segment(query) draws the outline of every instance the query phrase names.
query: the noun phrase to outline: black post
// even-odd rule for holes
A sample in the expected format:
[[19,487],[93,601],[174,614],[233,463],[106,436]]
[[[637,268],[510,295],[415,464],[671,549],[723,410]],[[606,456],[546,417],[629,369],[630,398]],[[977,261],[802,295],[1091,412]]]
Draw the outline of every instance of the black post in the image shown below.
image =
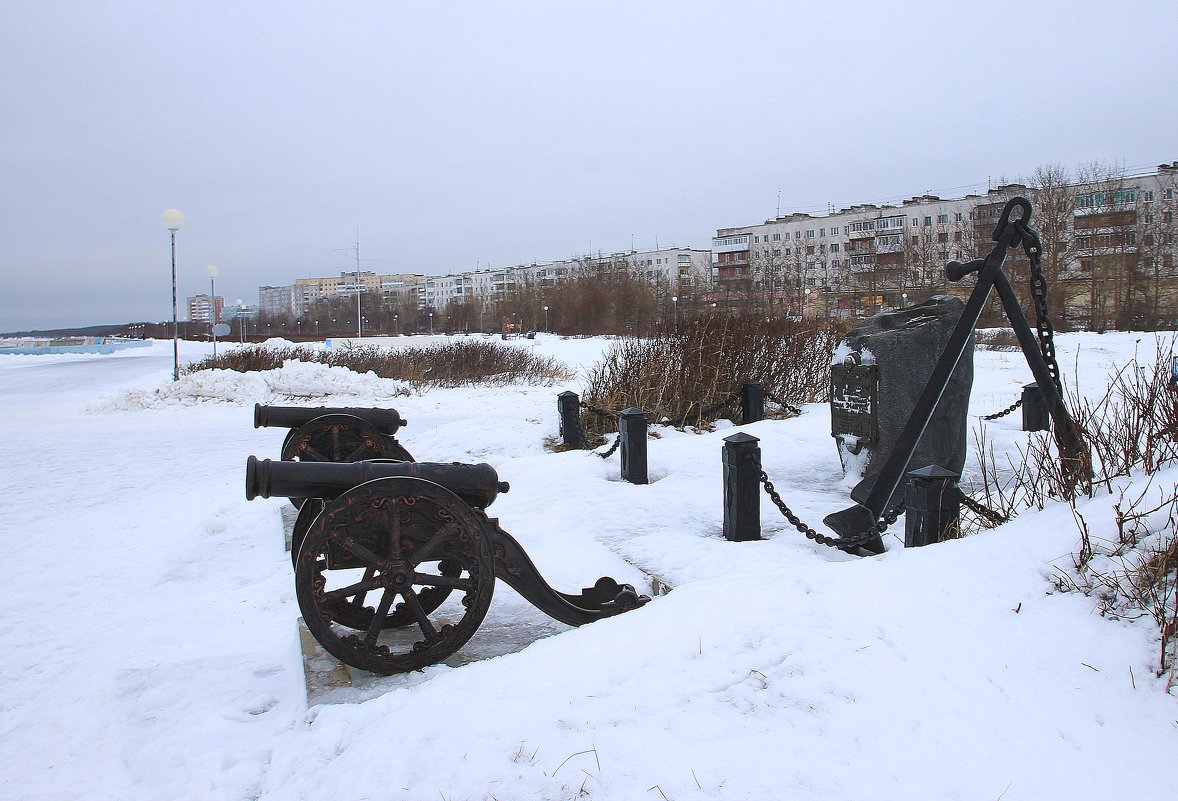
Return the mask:
[[960,526],[960,492],[956,485],[960,476],[935,464],[907,473],[907,483],[905,487],[905,547],[918,547],[944,541],[950,529]]
[[730,541],[761,540],[759,508],[760,495],[759,476],[760,451],[757,438],[746,433],[740,432],[724,439],[724,445],[722,450],[724,495],[723,535]]
[[580,423],[580,402],[577,394],[566,390],[558,395],[558,406],[560,421],[560,431],[564,445],[571,448],[583,448],[583,438]]
[[742,404],[742,424],[754,423],[764,419],[764,405],[765,391],[762,383],[757,381],[746,381],[743,385],[741,392]]
[[1039,389],[1038,382],[1025,385],[1022,394],[1022,431],[1045,431],[1050,430],[1050,416],[1047,403]]
[[630,407],[621,411],[619,415],[619,428],[621,459],[621,480],[634,484],[648,484],[647,445],[647,428],[648,422],[644,412],[634,407]]

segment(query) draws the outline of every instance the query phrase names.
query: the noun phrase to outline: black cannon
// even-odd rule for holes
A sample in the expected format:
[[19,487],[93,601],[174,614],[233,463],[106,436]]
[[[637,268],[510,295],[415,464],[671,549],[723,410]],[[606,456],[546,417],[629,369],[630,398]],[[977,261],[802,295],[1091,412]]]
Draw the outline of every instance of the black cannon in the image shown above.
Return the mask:
[[391,674],[420,669],[448,658],[472,637],[488,611],[497,576],[544,613],[568,625],[577,626],[634,609],[650,599],[606,576],[576,595],[557,592],[545,582],[522,547],[484,511],[508,486],[488,464],[366,461],[348,464],[260,461],[251,455],[246,468],[246,499],[276,495],[312,498],[300,512],[304,531],[293,549],[296,595],[306,626],[327,651],[349,665],[376,673]]
[[395,437],[398,430],[408,424],[394,408],[334,407],[292,407],[255,404],[254,427],[286,427],[290,429],[282,445],[281,458],[287,460],[326,462],[351,462],[369,459],[393,459],[412,462],[412,457]]

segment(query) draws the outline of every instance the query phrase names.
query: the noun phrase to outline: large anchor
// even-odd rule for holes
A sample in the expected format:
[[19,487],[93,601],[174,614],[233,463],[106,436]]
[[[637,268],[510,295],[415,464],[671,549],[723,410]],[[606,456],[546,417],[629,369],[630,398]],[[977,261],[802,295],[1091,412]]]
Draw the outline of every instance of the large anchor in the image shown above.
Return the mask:
[[953,261],[946,266],[947,279],[955,282],[972,273],[978,273],[977,283],[893,449],[878,474],[859,483],[850,494],[856,505],[824,517],[824,523],[844,539],[855,542],[874,532],[860,547],[875,554],[884,552],[880,522],[894,506],[892,499],[900,485],[906,468],[973,333],[991,290],[996,289],[1004,310],[1048,408],[1064,474],[1073,486],[1089,477],[1090,455],[1079,428],[1066,409],[1057,377],[1050,368],[1024,314],[1012,287],[1002,268],[1009,250],[1021,246],[1031,261],[1033,272],[1037,273],[1042,250],[1038,233],[1029,227],[1032,211],[1031,203],[1024,197],[1015,197],[1006,203],[992,236],[996,244],[985,258],[964,263]]

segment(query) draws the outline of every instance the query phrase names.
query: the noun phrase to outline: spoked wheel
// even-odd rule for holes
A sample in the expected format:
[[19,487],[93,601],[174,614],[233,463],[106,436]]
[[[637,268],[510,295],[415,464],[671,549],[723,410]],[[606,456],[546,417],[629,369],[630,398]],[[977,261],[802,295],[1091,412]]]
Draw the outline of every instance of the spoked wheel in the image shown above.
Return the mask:
[[371,481],[353,488],[328,504],[309,526],[297,556],[295,570],[296,595],[307,627],[326,650],[347,664],[377,673],[390,674],[423,668],[448,658],[473,636],[489,608],[494,588],[494,564],[489,539],[479,519],[463,501],[441,486],[419,479],[398,477]]
[[289,433],[283,444],[281,458],[286,461],[349,462],[378,458],[398,458],[398,454],[391,444],[392,440],[369,422],[353,415],[329,414],[315,418]]
[[[367,630],[374,619],[374,608],[365,604],[367,592],[360,592],[354,597],[341,599],[330,606],[333,620],[349,628]],[[297,567],[299,550],[312,523],[325,507],[324,500],[317,498],[308,498],[302,505],[293,525],[291,555],[293,565]],[[446,600],[452,589],[448,587],[430,586],[419,592],[418,596],[423,609],[428,614],[436,610]],[[398,628],[412,624],[414,620],[411,610],[402,604],[385,616],[381,628]],[[456,561],[445,559],[438,562],[439,575],[449,578],[460,578],[462,566]],[[374,574],[372,568],[366,568],[362,581],[370,580]]]

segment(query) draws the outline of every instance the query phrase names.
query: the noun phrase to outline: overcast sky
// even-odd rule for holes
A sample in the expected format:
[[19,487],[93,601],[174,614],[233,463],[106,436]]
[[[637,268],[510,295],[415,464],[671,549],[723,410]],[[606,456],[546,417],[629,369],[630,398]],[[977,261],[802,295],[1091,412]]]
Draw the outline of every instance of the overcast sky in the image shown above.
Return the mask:
[[1096,159],[1139,169],[1178,159],[1178,3],[1159,2],[782,2],[388,2],[106,2],[8,0],[0,27],[0,331],[171,319],[170,241],[160,215],[174,206],[187,218],[177,237],[180,300],[208,290],[207,264],[220,266],[217,294],[257,302],[257,288],[353,268],[357,228],[363,265],[378,272],[446,273],[658,245],[707,248],[717,227],[759,222],[781,212],[899,199],[928,191],[952,198],[1055,161],[1069,167]]

